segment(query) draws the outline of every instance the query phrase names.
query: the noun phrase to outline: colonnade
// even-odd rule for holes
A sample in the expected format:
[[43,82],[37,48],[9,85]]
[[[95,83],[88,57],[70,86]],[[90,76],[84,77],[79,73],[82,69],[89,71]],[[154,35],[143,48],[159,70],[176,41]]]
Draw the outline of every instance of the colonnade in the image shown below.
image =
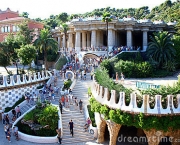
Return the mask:
[[[98,47],[103,47],[105,46],[107,48],[107,39],[106,30],[100,30],[97,28],[93,28],[90,30],[86,30],[76,29],[73,31],[68,31],[67,36],[69,37],[65,39],[65,35],[66,34],[62,33],[56,36],[57,38],[59,48],[60,48],[67,46],[71,51],[73,47],[74,48],[76,49],[76,52],[90,48],[93,50],[97,48]],[[121,33],[123,31],[125,32],[125,35],[121,37],[125,37],[126,43],[125,45],[128,47],[132,47],[133,45],[133,31],[136,31],[132,28],[134,27],[128,27],[123,30],[116,30],[111,28],[109,29],[108,30],[108,45],[109,51],[111,51],[113,46],[118,46],[122,45],[122,43],[120,37]],[[142,37],[142,50],[146,50],[148,42],[148,33],[149,29],[147,28],[142,28],[139,32]],[[108,49],[102,49],[104,50],[102,51],[106,50]],[[66,45],[64,44],[67,43]]]

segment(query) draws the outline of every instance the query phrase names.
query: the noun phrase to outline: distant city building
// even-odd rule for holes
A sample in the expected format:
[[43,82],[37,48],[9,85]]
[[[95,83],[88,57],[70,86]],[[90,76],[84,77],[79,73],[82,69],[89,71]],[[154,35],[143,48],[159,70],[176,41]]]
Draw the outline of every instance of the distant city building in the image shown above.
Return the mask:
[[[64,33],[60,32],[61,28],[58,27],[52,30],[53,37],[58,41],[59,47],[60,48],[67,46],[70,50],[75,47],[76,52],[82,51],[85,50],[107,50],[107,43],[110,52],[114,46],[125,46],[131,49],[136,50],[138,49],[146,51],[149,39],[149,35],[150,35],[154,32],[161,31],[165,31],[174,32],[174,27],[175,23],[166,23],[163,21],[156,21],[152,22],[150,19],[136,20],[135,19],[130,17],[121,19],[115,18],[110,22],[108,22],[108,41],[107,38],[107,24],[106,22],[102,22],[102,18],[100,17],[91,17],[87,18],[77,18],[68,23],[69,27],[67,34],[68,38],[67,36],[66,39]],[[67,43],[67,45],[64,44]]]
[[18,12],[11,11],[8,7],[7,10],[3,11],[0,10],[0,42],[4,41],[6,37],[8,34],[9,33],[13,33],[15,34],[19,29],[17,25],[23,22],[24,21],[28,21],[28,25],[29,29],[33,29],[34,31],[34,35],[35,33],[38,37],[39,30],[43,28],[44,26],[45,25],[39,22],[37,22],[28,18],[21,17],[19,16],[19,12],[17,11]]

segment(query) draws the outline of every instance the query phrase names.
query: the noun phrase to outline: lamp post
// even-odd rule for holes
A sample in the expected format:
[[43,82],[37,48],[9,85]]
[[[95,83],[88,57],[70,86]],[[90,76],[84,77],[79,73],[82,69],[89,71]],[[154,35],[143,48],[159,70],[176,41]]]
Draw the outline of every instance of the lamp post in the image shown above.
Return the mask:
[[38,51],[36,51],[36,70],[38,70]]
[[106,25],[106,29],[107,41],[107,59],[109,57],[108,53],[109,49],[108,44],[108,23],[111,22],[113,16],[108,17],[107,15],[105,18]]
[[107,41],[107,59],[108,57],[108,19],[110,18],[106,17],[105,22],[106,20],[106,29]]

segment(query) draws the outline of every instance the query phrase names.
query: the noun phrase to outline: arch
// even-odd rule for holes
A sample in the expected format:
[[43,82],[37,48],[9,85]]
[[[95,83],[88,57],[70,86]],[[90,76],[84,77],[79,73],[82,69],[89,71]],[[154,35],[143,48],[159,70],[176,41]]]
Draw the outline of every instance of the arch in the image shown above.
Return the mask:
[[169,136],[166,136],[162,137],[159,143],[159,145],[172,145],[171,141],[172,143],[172,141],[170,137]]
[[148,143],[146,135],[142,129],[138,128],[137,128],[133,126],[122,125],[119,131],[117,141],[117,145],[123,145],[127,143],[129,145],[139,144],[148,145]]

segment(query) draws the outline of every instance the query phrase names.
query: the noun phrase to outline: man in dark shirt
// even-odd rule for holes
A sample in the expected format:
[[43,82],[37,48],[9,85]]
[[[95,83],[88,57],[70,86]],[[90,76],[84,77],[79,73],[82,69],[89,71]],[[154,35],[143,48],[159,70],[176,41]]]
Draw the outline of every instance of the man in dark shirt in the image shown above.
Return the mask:
[[70,132],[70,133],[72,136],[73,138],[73,128],[74,126],[72,120],[69,122]]

